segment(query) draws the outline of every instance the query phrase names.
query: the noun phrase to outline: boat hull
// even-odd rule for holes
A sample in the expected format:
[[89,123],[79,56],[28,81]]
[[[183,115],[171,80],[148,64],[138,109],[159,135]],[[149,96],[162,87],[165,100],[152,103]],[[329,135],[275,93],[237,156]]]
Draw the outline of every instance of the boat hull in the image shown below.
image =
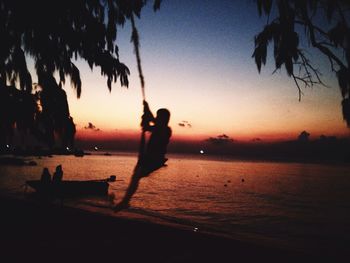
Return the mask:
[[108,182],[102,181],[64,181],[57,183],[46,183],[39,180],[31,180],[26,182],[27,185],[34,189],[41,194],[59,196],[70,196],[93,195],[107,195],[109,186]]

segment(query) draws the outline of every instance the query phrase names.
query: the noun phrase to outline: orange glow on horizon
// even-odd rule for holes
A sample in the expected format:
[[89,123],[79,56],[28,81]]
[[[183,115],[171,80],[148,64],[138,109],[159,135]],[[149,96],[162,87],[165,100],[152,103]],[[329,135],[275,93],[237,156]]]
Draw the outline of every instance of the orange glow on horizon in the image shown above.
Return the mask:
[[[172,133],[171,141],[188,143],[204,141],[210,138],[214,138],[223,134],[227,135],[231,139],[237,142],[248,142],[246,143],[255,142],[263,142],[265,143],[283,141],[296,140],[301,131],[297,131],[295,132],[275,133],[239,134],[234,135],[225,133],[219,134],[210,133],[206,134],[190,134]],[[118,130],[96,131],[82,129],[78,129],[76,135],[76,139],[81,140],[87,141],[91,140],[102,141],[106,140],[107,141],[120,141],[127,140],[138,141],[140,137],[141,130]],[[343,133],[328,133],[326,134],[320,131],[320,132],[311,133],[310,140],[318,139],[322,135],[331,136],[335,136],[339,138],[350,138],[349,134]]]

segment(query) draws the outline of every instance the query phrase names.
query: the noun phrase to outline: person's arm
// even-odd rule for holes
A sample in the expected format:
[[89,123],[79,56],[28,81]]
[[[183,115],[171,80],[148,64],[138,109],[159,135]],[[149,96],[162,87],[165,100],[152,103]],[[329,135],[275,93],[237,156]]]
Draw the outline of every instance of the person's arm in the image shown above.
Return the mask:
[[141,127],[142,125],[143,130],[147,131],[151,131],[152,130],[152,126],[150,126],[150,122],[154,122],[154,117],[151,111],[150,111],[148,103],[145,101],[143,101],[144,109],[144,114],[142,116]]
[[148,116],[149,116],[150,120],[150,121],[154,121],[154,117],[149,107],[148,103],[144,100],[143,102],[144,108],[144,114]]

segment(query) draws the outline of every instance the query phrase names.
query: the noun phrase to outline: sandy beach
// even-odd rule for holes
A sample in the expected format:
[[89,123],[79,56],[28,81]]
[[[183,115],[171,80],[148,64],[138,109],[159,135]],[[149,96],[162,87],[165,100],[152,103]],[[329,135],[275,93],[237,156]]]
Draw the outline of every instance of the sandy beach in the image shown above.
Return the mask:
[[83,262],[87,261],[100,262],[111,259],[115,262],[246,262],[312,262],[319,259],[314,255],[306,255],[302,253],[282,250],[274,248],[255,245],[235,240],[162,225],[115,217],[89,212],[79,209],[50,204],[46,204],[31,200],[20,200],[2,195],[0,199],[1,209],[1,242],[2,258],[9,262],[21,262],[25,261],[36,262]]

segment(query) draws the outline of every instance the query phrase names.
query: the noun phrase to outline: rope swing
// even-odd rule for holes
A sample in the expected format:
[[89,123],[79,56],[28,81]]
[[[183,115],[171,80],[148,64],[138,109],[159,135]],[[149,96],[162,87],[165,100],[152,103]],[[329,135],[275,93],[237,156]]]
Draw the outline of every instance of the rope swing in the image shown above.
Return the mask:
[[[134,51],[136,56],[138,72],[141,85],[142,97],[143,101],[144,111],[141,124],[142,128],[141,137],[139,146],[138,161],[136,165],[128,187],[126,191],[124,196],[120,202],[114,206],[113,210],[117,212],[125,208],[129,207],[129,202],[134,194],[137,190],[139,183],[140,179],[146,176],[163,166],[167,159],[162,156],[154,158],[150,158],[149,152],[145,153],[145,136],[146,130],[145,126],[145,122],[149,123],[150,115],[151,115],[152,119],[154,118],[148,107],[148,104],[146,103],[145,88],[145,83],[141,65],[139,37],[137,29],[135,23],[133,13],[130,17],[132,28],[131,41],[134,46]],[[163,127],[163,134],[165,131],[165,138],[162,139],[165,148],[168,143],[171,135],[171,129],[167,125],[170,116],[170,112],[165,109],[158,109],[156,119],[160,113],[159,121],[163,124],[165,123],[165,127]],[[157,137],[151,137],[155,134],[152,132],[150,139],[157,140],[161,137],[158,133]],[[155,151],[155,146],[152,147],[153,151]],[[150,148],[146,150],[151,152]]]
[[[139,35],[136,27],[135,25],[134,16],[131,12],[131,20],[132,30],[131,41],[134,45],[134,50],[136,57],[139,76],[141,87],[142,97],[143,101],[146,101],[145,90],[145,83],[143,74],[142,69],[140,53],[140,48]],[[144,154],[145,150],[145,132],[146,131],[142,130],[139,148],[138,158],[139,162],[143,159]]]

